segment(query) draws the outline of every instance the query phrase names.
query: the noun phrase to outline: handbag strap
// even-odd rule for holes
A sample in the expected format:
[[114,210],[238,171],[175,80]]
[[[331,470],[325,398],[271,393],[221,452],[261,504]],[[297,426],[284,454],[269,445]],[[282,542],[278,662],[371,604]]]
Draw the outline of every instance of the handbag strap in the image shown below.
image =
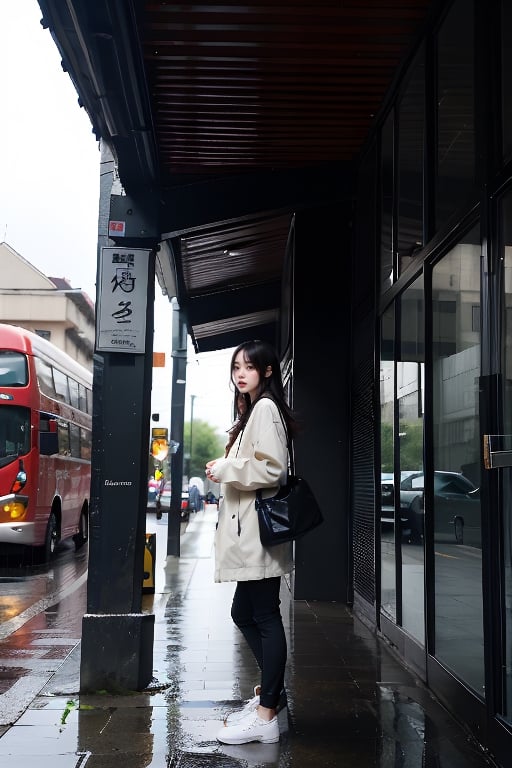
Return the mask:
[[279,409],[279,404],[275,403],[279,413],[282,422],[286,437],[288,454],[289,462],[289,471],[290,475],[295,475],[295,470],[294,453],[293,446],[286,423],[280,408]]
[[[295,470],[293,446],[285,420],[278,404],[273,400],[278,410],[281,421],[285,432],[287,445],[289,470],[289,475],[295,475]],[[237,457],[245,427],[240,432],[236,455]],[[261,489],[256,489],[256,497],[261,500],[262,496]],[[239,513],[238,509],[238,536],[240,536],[241,531]]]
[[[277,407],[282,424],[285,432],[287,445],[289,469],[289,474],[294,475],[295,473],[295,466],[293,444],[290,438],[289,432],[283,415],[279,406],[273,398],[270,398],[274,403]],[[239,438],[236,454],[237,457],[240,446],[243,434],[245,427],[243,427],[240,433]]]

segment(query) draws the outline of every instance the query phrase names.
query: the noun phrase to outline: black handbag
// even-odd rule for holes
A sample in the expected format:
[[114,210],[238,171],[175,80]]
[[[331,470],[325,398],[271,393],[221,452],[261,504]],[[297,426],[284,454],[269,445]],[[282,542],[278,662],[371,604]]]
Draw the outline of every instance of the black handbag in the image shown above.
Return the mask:
[[318,526],[323,522],[323,515],[316,499],[307,481],[294,473],[294,462],[293,451],[284,419],[280,413],[286,431],[289,457],[290,461],[290,469],[287,481],[274,496],[263,499],[261,489],[257,489],[255,504],[258,517],[260,539],[263,546],[268,547],[295,540],[303,536]]

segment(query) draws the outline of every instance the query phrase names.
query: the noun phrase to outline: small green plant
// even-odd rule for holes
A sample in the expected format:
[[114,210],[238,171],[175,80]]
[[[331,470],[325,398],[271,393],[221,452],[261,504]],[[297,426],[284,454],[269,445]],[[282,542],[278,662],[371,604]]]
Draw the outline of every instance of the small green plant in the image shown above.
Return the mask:
[[71,711],[75,709],[84,710],[91,710],[95,708],[90,705],[81,705],[77,702],[73,700],[69,699],[66,704],[64,711],[61,717],[61,725],[65,725],[67,718]]
[[67,701],[66,706],[62,715],[61,720],[61,724],[64,725],[68,716],[72,710],[76,709],[78,705],[75,701],[71,699]]

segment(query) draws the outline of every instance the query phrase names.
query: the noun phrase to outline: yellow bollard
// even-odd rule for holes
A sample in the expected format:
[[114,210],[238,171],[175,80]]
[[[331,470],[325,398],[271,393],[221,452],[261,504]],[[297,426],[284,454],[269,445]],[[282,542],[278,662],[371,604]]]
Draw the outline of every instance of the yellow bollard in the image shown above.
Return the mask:
[[142,592],[148,594],[155,594],[155,571],[156,549],[156,533],[146,533],[145,536],[144,561],[144,572]]

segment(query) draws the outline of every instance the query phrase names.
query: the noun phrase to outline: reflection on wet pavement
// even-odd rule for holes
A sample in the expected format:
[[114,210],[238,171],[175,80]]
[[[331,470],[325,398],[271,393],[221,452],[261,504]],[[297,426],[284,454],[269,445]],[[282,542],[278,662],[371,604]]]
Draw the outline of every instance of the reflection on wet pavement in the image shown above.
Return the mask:
[[75,554],[73,545],[59,547],[54,563],[49,566],[31,566],[12,557],[1,556],[0,566],[0,727],[13,723],[30,703],[47,680],[59,667],[80,640],[82,616],[86,609],[87,563],[87,547]]
[[241,706],[258,680],[257,667],[229,616],[234,584],[213,584],[212,540],[216,514],[215,507],[194,516],[182,537],[181,556],[166,559],[166,520],[148,519],[148,529],[157,532],[156,592],[143,597],[144,610],[155,614],[154,681],[147,691],[116,697],[103,692],[79,697],[79,644],[42,689],[20,720],[0,738],[0,763],[9,756],[9,768],[25,768],[37,756],[37,768],[85,768],[269,768],[332,768],[480,768],[491,765],[469,734],[460,727],[412,674],[401,667],[387,648],[342,604],[292,601],[287,583],[282,584],[282,605],[289,645],[287,676],[288,707],[279,714],[281,737],[279,744],[220,745],[215,736],[227,711]]

